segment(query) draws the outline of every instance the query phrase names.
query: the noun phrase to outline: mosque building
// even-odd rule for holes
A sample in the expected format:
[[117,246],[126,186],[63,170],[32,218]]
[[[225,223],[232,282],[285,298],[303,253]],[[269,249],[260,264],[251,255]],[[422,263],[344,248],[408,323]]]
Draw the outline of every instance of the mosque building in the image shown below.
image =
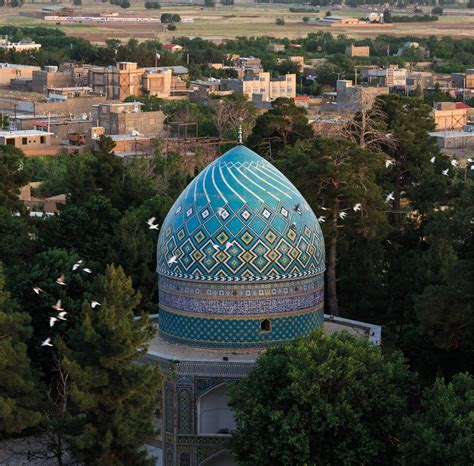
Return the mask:
[[268,347],[288,343],[323,326],[329,332],[343,329],[371,340],[378,345],[380,341],[380,328],[369,324],[324,315],[324,283],[325,257],[324,240],[318,220],[308,204],[292,183],[270,163],[243,145],[238,145],[207,166],[188,186],[174,204],[161,227],[157,251],[157,270],[159,278],[159,298],[158,333],[150,344],[147,360],[159,365],[166,376],[162,392],[162,405],[157,411],[158,438],[146,445],[153,455],[157,453],[163,466],[232,466],[238,464],[231,452],[226,449],[226,441],[235,428],[233,413],[228,404],[226,385],[243,377],[254,367],[257,357]]

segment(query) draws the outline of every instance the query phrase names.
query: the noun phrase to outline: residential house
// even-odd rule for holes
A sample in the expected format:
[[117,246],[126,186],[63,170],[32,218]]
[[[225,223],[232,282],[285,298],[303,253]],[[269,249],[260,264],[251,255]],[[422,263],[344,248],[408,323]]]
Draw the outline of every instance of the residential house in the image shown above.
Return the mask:
[[265,102],[270,102],[280,97],[294,98],[296,95],[296,74],[288,74],[272,79],[269,72],[261,72],[259,73],[247,73],[245,77],[241,79],[225,79],[221,80],[223,90],[229,90],[246,95],[251,100],[256,96],[260,96],[260,99]]
[[351,45],[346,47],[345,51],[345,55],[351,57],[369,57],[370,55],[370,47],[368,46],[356,46],[352,44]]
[[18,130],[16,131],[0,131],[0,144],[10,145],[22,150],[27,157],[39,156],[56,155],[59,151],[59,145],[52,145],[52,138],[54,134],[50,132],[34,130]]
[[177,53],[182,52],[184,48],[181,45],[169,43],[170,44],[164,44],[161,48],[172,53]]
[[32,79],[32,72],[42,70],[39,66],[22,65],[16,64],[4,63],[0,63],[0,86],[9,86],[12,79]]
[[143,104],[140,102],[131,102],[127,103],[107,103],[96,105],[92,107],[92,120],[97,127],[103,127],[106,135],[113,135],[137,133],[141,135],[156,137],[164,132],[164,126],[165,114],[161,111],[142,112],[141,108]]

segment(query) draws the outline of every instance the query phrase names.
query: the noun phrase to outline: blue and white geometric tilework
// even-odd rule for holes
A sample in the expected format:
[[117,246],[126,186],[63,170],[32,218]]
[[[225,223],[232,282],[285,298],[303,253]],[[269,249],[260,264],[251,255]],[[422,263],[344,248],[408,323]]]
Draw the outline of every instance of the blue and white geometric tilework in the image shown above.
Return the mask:
[[[212,348],[253,348],[288,342],[297,337],[302,336],[322,325],[323,315],[325,255],[322,232],[316,217],[302,196],[286,177],[268,162],[244,146],[236,146],[205,168],[183,192],[172,207],[163,224],[158,241],[157,258],[160,297],[159,330],[162,337],[173,343]],[[262,329],[262,321],[268,319],[270,330]]]
[[302,196],[289,180],[271,164],[244,146],[236,146],[205,168],[188,186],[173,205],[162,226],[158,243],[157,260],[157,270],[160,275],[197,280],[225,281],[268,280],[298,277],[323,273],[325,268],[323,236],[318,222],[313,212]]

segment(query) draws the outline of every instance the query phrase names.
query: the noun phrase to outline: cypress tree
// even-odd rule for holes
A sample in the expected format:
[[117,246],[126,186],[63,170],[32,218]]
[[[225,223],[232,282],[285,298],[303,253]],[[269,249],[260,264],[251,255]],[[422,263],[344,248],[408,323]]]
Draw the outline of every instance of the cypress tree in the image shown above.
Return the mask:
[[75,459],[88,465],[145,465],[153,463],[140,448],[153,433],[152,418],[162,380],[158,369],[139,362],[146,353],[147,343],[155,332],[146,317],[134,321],[134,312],[140,301],[140,294],[133,290],[131,278],[127,277],[121,267],[108,266],[100,287],[102,296],[98,299],[101,304],[93,309],[88,301],[83,304],[81,322],[70,331],[67,343],[59,344],[63,354],[63,363],[70,380],[70,400],[69,404],[70,424],[68,428],[69,446]]
[[17,306],[5,289],[5,283],[2,267],[0,263],[0,438],[5,435],[18,433],[39,423],[42,415],[36,409],[38,400],[36,395],[35,382],[29,359],[25,342],[31,335],[30,319],[27,313],[17,312]]

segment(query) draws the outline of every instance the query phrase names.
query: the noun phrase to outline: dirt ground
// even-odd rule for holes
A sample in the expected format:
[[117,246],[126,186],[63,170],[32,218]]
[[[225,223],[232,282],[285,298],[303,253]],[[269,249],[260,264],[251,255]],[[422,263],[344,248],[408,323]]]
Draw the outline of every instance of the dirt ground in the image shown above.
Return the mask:
[[[182,18],[193,18],[193,23],[179,23],[176,31],[168,31],[158,23],[62,24],[49,23],[41,19],[19,16],[19,12],[38,10],[41,5],[25,5],[21,9],[0,8],[0,24],[11,24],[27,26],[39,25],[51,27],[58,27],[65,31],[68,35],[87,38],[93,42],[102,43],[108,38],[117,38],[123,40],[134,38],[141,40],[157,38],[163,41],[169,41],[178,36],[202,37],[211,40],[219,40],[241,36],[267,36],[297,38],[306,36],[308,33],[322,30],[355,38],[374,37],[380,34],[428,36],[428,35],[447,36],[458,38],[473,37],[474,25],[474,13],[468,10],[464,11],[459,10],[453,11],[457,16],[442,16],[438,22],[422,23],[396,23],[389,27],[366,28],[362,27],[352,28],[329,27],[302,23],[303,16],[314,18],[322,17],[325,13],[323,8],[320,13],[290,13],[287,7],[260,8],[228,7],[207,8],[195,7],[164,7],[160,10],[147,10],[142,6],[136,6],[126,10],[110,5],[105,7],[97,6],[77,7],[77,15],[86,15],[99,12],[118,12],[120,16],[151,17],[158,17],[165,12],[179,13]],[[341,10],[332,12],[339,15],[362,16],[365,12]],[[284,18],[285,24],[280,26],[275,24],[276,18]]]

